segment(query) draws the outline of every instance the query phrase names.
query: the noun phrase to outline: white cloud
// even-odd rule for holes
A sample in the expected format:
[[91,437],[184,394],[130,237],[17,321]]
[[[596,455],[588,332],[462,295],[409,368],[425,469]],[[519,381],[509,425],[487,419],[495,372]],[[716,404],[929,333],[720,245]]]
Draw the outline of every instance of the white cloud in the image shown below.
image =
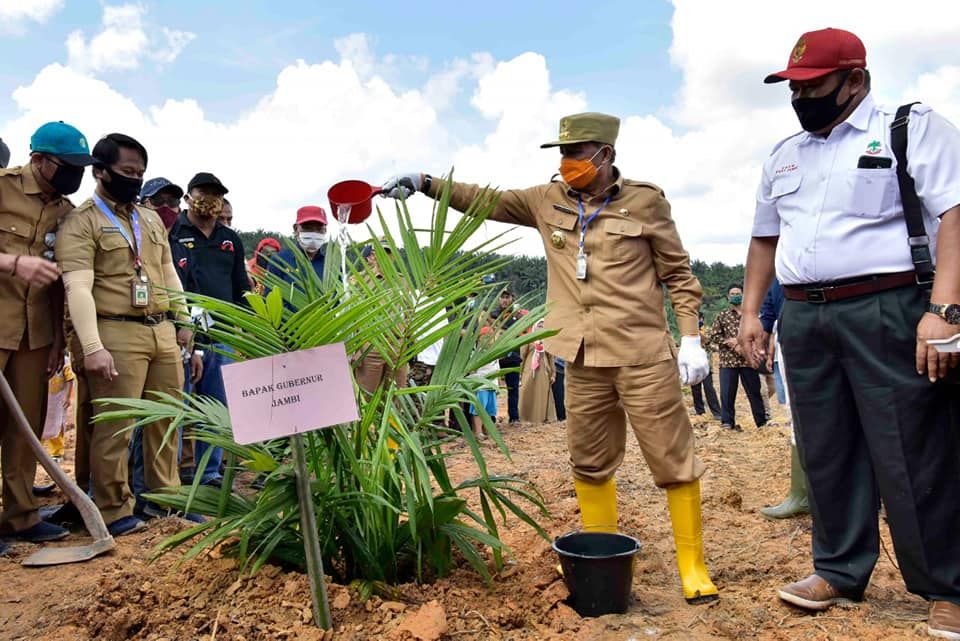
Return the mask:
[[159,30],[163,37],[160,41],[149,39],[144,25],[145,7],[138,4],[103,6],[102,30],[88,40],[81,29],[71,32],[67,38],[68,66],[80,72],[95,72],[133,70],[139,68],[143,58],[148,58],[160,64],[168,64],[174,61],[186,45],[195,38],[195,34],[163,27]]
[[44,23],[63,7],[64,0],[0,0],[0,32],[17,33],[23,33],[26,22]]
[[173,30],[163,26],[161,30],[165,43],[161,45],[151,54],[151,58],[162,64],[168,64],[173,62],[190,42],[194,40],[196,36],[194,33],[178,30]]
[[[354,33],[337,41],[339,61],[295,62],[278,73],[276,87],[249,112],[230,122],[212,121],[195,100],[170,100],[152,107],[139,106],[104,82],[72,67],[49,65],[28,85],[13,92],[20,115],[0,128],[17,156],[35,127],[51,118],[69,120],[93,139],[109,131],[124,131],[142,140],[150,151],[149,176],[164,175],[184,184],[195,171],[215,171],[230,188],[239,227],[288,231],[296,208],[307,203],[326,205],[326,188],[342,178],[360,178],[376,184],[392,175],[412,171],[440,173],[455,165],[458,179],[504,187],[520,187],[543,182],[557,170],[557,152],[540,150],[538,144],[555,136],[560,116],[596,107],[585,93],[552,86],[548,59],[532,51],[501,62],[486,53],[434,64],[431,76],[424,58],[376,54],[369,36]],[[760,165],[776,142],[799,129],[784,87],[763,85],[763,75],[782,67],[799,32],[828,25],[854,25],[865,41],[876,94],[887,103],[923,99],[960,125],[960,53],[949,45],[960,25],[960,12],[941,11],[948,3],[918,0],[901,20],[890,20],[871,3],[812,0],[797,8],[740,1],[719,4],[690,0],[675,0],[671,57],[684,79],[674,102],[653,113],[623,113],[617,163],[628,177],[654,182],[665,188],[685,244],[695,258],[741,262],[745,256]],[[512,250],[541,254],[540,240],[522,230]],[[430,203],[420,195],[409,202],[422,222],[430,209]],[[86,98],[63,107],[62,95],[78,95]],[[167,46],[183,46],[188,39],[167,36]],[[407,79],[411,70],[422,72],[412,89]],[[506,228],[489,222],[487,237]],[[925,24],[922,17],[936,14],[942,18]],[[393,204],[378,200],[386,214]]]

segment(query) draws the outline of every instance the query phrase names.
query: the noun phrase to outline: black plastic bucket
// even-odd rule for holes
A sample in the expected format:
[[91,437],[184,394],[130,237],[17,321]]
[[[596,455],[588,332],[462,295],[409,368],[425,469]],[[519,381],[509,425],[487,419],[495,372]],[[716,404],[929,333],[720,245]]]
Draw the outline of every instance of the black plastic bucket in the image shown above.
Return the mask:
[[635,557],[642,547],[637,539],[623,534],[577,531],[557,537],[551,546],[559,555],[565,583],[571,595],[570,604],[578,614],[584,617],[593,617],[614,613],[624,613],[629,605]]

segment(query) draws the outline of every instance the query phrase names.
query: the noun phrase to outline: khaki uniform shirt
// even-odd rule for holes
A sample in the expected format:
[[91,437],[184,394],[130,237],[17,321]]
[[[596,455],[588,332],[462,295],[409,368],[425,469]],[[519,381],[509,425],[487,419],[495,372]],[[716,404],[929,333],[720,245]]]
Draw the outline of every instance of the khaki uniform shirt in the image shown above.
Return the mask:
[[[60,196],[50,197],[44,194],[30,165],[0,170],[0,253],[25,256],[42,256],[44,251],[52,248],[45,246],[45,235],[56,231],[59,220],[74,207],[69,200]],[[0,350],[19,350],[25,335],[31,351],[50,345],[53,340],[53,317],[49,297],[49,287],[33,286],[7,273],[1,273],[0,278]]]
[[[662,190],[652,184],[623,179],[617,171],[618,179],[605,193],[591,198],[584,195],[585,220],[610,196],[610,202],[588,226],[584,244],[587,256],[587,279],[576,279],[576,258],[579,244],[578,193],[560,180],[526,189],[496,192],[473,185],[453,182],[450,205],[464,212],[478,196],[500,198],[489,219],[537,228],[543,239],[548,267],[548,328],[561,331],[545,341],[546,351],[574,363],[582,345],[584,365],[595,367],[642,365],[675,357],[675,343],[668,330],[661,282],[669,289],[680,333],[687,335],[698,334],[698,311],[703,290],[690,269],[689,258],[681,243]],[[429,195],[437,197],[445,181],[434,180]]]
[[[141,250],[142,270],[151,284],[149,305],[145,308],[133,307],[131,303],[131,283],[136,276],[133,253],[123,234],[100,210],[91,198],[65,216],[57,239],[56,254],[63,273],[82,270],[94,270],[93,294],[98,316],[142,316],[167,312],[170,308],[168,295],[161,288],[174,288],[178,284],[165,282],[163,264],[172,264],[171,253],[162,221],[156,213],[149,209],[137,207],[141,229]],[[117,211],[116,204],[104,196],[103,201],[111,208],[131,239],[133,234],[129,215],[133,205]]]

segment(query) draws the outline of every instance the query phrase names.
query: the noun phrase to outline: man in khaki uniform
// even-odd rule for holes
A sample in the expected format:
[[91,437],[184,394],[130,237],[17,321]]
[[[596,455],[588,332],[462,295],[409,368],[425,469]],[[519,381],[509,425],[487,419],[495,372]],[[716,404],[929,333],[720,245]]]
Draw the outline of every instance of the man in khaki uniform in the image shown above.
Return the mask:
[[[83,354],[83,365],[92,399],[149,397],[150,392],[177,393],[183,386],[183,372],[173,318],[188,319],[182,300],[171,298],[165,290],[182,291],[174,266],[163,222],[154,211],[134,206],[147,164],[147,152],[137,140],[121,134],[110,134],[99,141],[93,151],[97,184],[94,196],[66,216],[57,239],[57,255],[63,274],[71,317]],[[90,482],[95,501],[114,536],[141,529],[144,523],[133,516],[133,497],[128,482],[128,446],[131,435],[124,420],[95,424],[90,443]],[[152,490],[179,485],[176,441],[162,445],[168,422],[158,421],[143,427],[146,488]],[[95,407],[95,412],[106,411],[107,407]]]
[[[559,139],[542,147],[561,147],[560,178],[543,185],[496,194],[475,185],[452,183],[450,203],[465,212],[475,200],[488,201],[500,195],[490,219],[538,229],[544,241],[548,270],[548,328],[560,328],[559,334],[546,340],[546,351],[567,360],[567,433],[575,486],[585,529],[615,532],[618,520],[614,474],[624,455],[627,416],[657,485],[666,489],[673,523],[679,571],[685,597],[693,604],[717,598],[703,558],[699,479],[705,469],[693,453],[693,437],[677,378],[690,385],[704,378],[709,366],[698,334],[698,312],[702,292],[677,233],[663,191],[654,185],[625,179],[613,165],[619,119],[604,114],[586,113],[562,118]],[[398,198],[420,191],[438,199],[445,184],[425,174],[408,174],[385,183],[383,195]],[[661,283],[668,287],[682,338],[679,358],[667,328]]]
[[[86,165],[93,163],[85,139],[79,131],[59,121],[43,125],[31,136],[31,157],[28,165],[0,170],[0,366],[35,433],[41,435],[46,406],[48,377],[63,365],[63,328],[55,321],[63,312],[63,294],[52,252],[53,239],[59,221],[74,205],[64,196],[78,190]],[[32,492],[37,462],[24,439],[20,437],[11,412],[2,406],[0,418],[0,464],[3,476],[3,512],[0,523],[5,533],[13,533],[18,539],[36,542],[55,540],[69,535],[66,529],[41,521]]]

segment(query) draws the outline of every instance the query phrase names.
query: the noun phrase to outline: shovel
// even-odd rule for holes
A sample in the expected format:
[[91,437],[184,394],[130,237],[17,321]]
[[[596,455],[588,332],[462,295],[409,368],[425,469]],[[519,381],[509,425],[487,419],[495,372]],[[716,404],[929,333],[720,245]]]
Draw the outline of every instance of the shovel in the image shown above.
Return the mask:
[[84,546],[72,547],[46,547],[31,555],[21,563],[25,566],[45,566],[87,561],[114,548],[116,544],[109,532],[96,505],[64,472],[51,458],[34,433],[3,373],[0,370],[0,395],[14,419],[21,436],[25,439],[39,462],[49,475],[64,492],[80,512],[86,528],[94,539],[93,543]]

